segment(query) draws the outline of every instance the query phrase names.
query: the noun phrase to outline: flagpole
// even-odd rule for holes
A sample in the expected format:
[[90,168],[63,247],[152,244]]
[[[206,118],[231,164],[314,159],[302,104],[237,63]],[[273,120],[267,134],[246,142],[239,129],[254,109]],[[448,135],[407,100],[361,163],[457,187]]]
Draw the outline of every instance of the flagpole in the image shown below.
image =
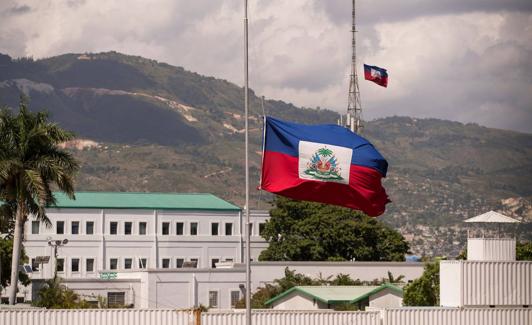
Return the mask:
[[250,255],[251,251],[250,246],[250,225],[249,202],[249,168],[248,145],[248,111],[249,101],[248,94],[249,90],[248,79],[248,1],[246,0],[244,2],[244,70],[245,92],[244,98],[245,116],[245,203],[246,225],[246,252],[245,256],[246,260],[246,294],[245,298],[246,302],[246,324],[251,325],[251,282]]

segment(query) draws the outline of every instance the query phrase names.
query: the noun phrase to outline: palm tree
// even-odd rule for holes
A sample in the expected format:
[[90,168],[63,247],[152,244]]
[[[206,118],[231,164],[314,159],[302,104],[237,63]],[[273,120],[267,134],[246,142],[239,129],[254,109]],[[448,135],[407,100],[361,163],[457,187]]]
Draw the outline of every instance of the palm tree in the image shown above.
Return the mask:
[[64,130],[57,125],[48,121],[48,114],[44,112],[33,113],[28,110],[25,99],[21,97],[18,115],[14,115],[11,110],[4,108],[0,109],[0,198],[4,202],[15,206],[15,216],[14,239],[11,270],[11,290],[9,294],[9,303],[14,305],[16,295],[18,279],[18,267],[23,236],[24,225],[29,214],[49,227],[51,224],[45,213],[45,207],[56,203],[52,191],[52,184],[55,184],[58,189],[74,199],[73,177],[79,166],[73,157],[67,152],[58,148],[57,144],[74,138],[73,133]]

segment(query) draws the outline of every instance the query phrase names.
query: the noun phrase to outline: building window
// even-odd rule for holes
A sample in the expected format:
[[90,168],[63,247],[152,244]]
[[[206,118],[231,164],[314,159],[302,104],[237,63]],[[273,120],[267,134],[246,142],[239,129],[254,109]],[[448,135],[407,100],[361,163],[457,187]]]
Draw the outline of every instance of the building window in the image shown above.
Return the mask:
[[184,224],[181,222],[177,222],[176,225],[176,235],[183,235],[184,233]]
[[145,258],[139,258],[138,263],[139,270],[140,269],[146,269],[147,267],[147,259]]
[[73,221],[71,224],[71,234],[79,234],[79,221]]
[[226,257],[225,262],[232,262],[235,260],[232,258],[227,258]]
[[231,308],[235,308],[235,307],[240,299],[240,291],[232,291],[231,290],[230,295]]
[[64,221],[57,221],[56,224],[56,233],[59,234],[64,234]]
[[166,258],[162,259],[162,268],[166,268],[164,269],[170,268],[170,260],[169,258]]
[[196,222],[191,222],[190,225],[190,235],[192,236],[196,236],[198,233],[198,223]]
[[94,222],[92,221],[87,221],[86,224],[86,233],[87,235],[91,235],[94,234]]
[[168,222],[163,222],[162,225],[162,235],[169,235],[170,223]]
[[226,223],[225,226],[225,235],[228,236],[232,236],[233,234],[233,224],[231,223]]
[[218,308],[218,291],[209,291],[209,308]]
[[190,261],[192,263],[192,267],[194,268],[198,268],[199,266],[199,259],[197,258],[191,258]]
[[263,223],[259,223],[259,235],[261,235],[262,236],[264,232],[265,228],[265,225],[267,224]]
[[89,272],[94,272],[94,259],[90,258],[88,259],[86,259],[86,271]]
[[124,269],[131,269],[132,267],[132,258],[125,258],[124,261]]
[[139,222],[139,235],[146,235],[147,231],[147,223],[145,222]]
[[118,231],[118,223],[116,222],[110,222],[110,234],[112,235],[116,235]]
[[111,258],[110,260],[109,269],[113,270],[117,270],[118,266],[118,259],[116,258]]
[[56,262],[57,264],[56,266],[57,272],[64,272],[64,258],[58,258]]
[[71,271],[74,272],[79,272],[79,265],[80,259],[78,258],[72,258],[71,261]]
[[32,226],[31,230],[32,232],[30,233],[35,234],[39,234],[39,230],[40,222],[38,221],[32,221]]
[[253,223],[250,223],[249,226],[249,232],[250,236],[253,236]]
[[184,267],[183,266],[183,263],[185,263],[185,259],[183,258],[176,258],[175,261],[175,267],[180,268]]
[[125,222],[124,227],[124,234],[127,235],[131,235],[132,233],[132,222]]
[[125,306],[125,292],[108,292],[107,295],[107,299],[108,307],[112,308],[123,307]]
[[34,258],[31,259],[31,263],[32,271],[35,272],[39,272],[39,265],[40,264],[36,263],[36,259]]
[[216,268],[216,263],[219,263],[219,259],[218,258],[215,258],[211,259],[211,268]]
[[211,226],[211,235],[216,236],[219,234],[219,223],[212,223]]

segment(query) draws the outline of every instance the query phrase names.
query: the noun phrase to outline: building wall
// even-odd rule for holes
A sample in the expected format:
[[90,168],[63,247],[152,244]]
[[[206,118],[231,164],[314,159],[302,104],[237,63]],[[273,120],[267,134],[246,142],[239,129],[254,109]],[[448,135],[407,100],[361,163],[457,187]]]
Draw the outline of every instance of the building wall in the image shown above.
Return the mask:
[[516,261],[516,242],[515,238],[468,238],[467,245],[467,252],[468,260],[477,261]]
[[[507,307],[528,305],[532,305],[532,262],[528,261],[516,261],[512,262],[494,261],[440,261],[440,277],[443,291],[441,291],[442,304],[454,306],[488,306]],[[459,281],[455,280],[459,276]],[[457,293],[461,294],[457,298]]]
[[369,307],[376,308],[388,308],[401,307],[403,299],[402,295],[392,290],[387,288],[387,289],[382,290],[375,294],[369,297]]
[[359,279],[365,281],[370,281],[376,279],[388,278],[388,270],[396,277],[400,275],[405,275],[404,281],[408,281],[413,280],[421,276],[423,272],[423,263],[411,262],[358,262],[353,262],[266,262],[252,263],[252,278],[254,285],[261,286],[283,277],[285,273],[285,267],[313,278],[321,277],[335,276],[341,273],[347,274],[353,279]]
[[[65,269],[57,275],[66,278],[95,278],[99,276],[99,271],[109,270],[111,259],[117,259],[117,271],[125,270],[126,259],[132,259],[132,270],[138,270],[140,259],[147,258],[147,268],[161,268],[163,259],[169,259],[169,269],[178,267],[177,258],[186,261],[197,259],[199,268],[211,268],[214,258],[220,261],[231,260],[238,263],[242,258],[241,213],[191,211],[193,212],[174,211],[111,209],[50,209],[47,213],[53,225],[48,228],[43,224],[39,224],[39,234],[32,234],[32,218],[25,224],[25,239],[24,246],[30,259],[40,256],[52,256],[50,263],[42,265],[33,275],[34,278],[52,278],[55,267],[54,249],[47,244],[49,240],[69,240],[68,244],[57,248],[57,256],[65,260]],[[255,261],[267,244],[259,235],[260,224],[266,221],[268,214],[260,211],[251,214],[253,226],[252,247],[252,257]],[[91,273],[86,271],[87,259],[94,259],[94,269]],[[79,272],[72,271],[72,259],[80,259]],[[194,221],[198,223],[198,235],[190,235],[191,225]],[[219,224],[219,235],[211,235],[211,226],[214,222]],[[179,222],[184,224],[184,235],[176,234],[176,224]],[[64,234],[57,234],[57,221],[64,221]],[[145,235],[139,234],[140,222],[146,222],[147,230]],[[72,234],[72,222],[79,222],[79,234]],[[94,234],[87,234],[87,222],[94,222]],[[132,222],[132,234],[125,234],[125,222]],[[117,234],[110,234],[111,222],[117,222]],[[232,224],[232,235],[225,235],[225,224]],[[169,235],[163,234],[163,223],[169,223]]]
[[327,305],[305,295],[303,295],[299,292],[294,291],[282,298],[272,304],[272,308],[276,310],[308,310],[327,309]]
[[[103,297],[118,287],[129,295],[128,287],[133,286],[132,294],[135,298],[135,308],[188,308],[201,305],[209,306],[209,291],[216,291],[218,299],[217,306],[212,309],[231,309],[231,291],[239,292],[238,298],[243,298],[246,284],[244,264],[237,264],[233,268],[201,269],[184,268],[176,269],[149,269],[145,271],[117,271],[117,280],[103,281],[95,278],[81,279],[66,279],[65,281],[70,288],[76,291],[87,292],[88,288],[95,292],[100,292]],[[262,262],[251,264],[252,293],[265,283],[271,283],[276,279],[284,277],[284,271],[286,267],[297,272],[310,269],[316,270],[316,274],[306,274],[310,276],[318,276],[320,271],[324,276],[342,274],[366,274],[360,280],[372,280],[376,274],[368,274],[365,270],[380,270],[384,275],[388,270],[397,275],[401,269],[401,263],[397,264],[397,269],[392,265],[384,262],[360,263],[326,262],[297,262],[292,265],[285,263],[263,267]],[[421,273],[423,268],[421,264],[417,267]],[[322,309],[328,306],[317,306]]]
[[461,292],[462,288],[462,284],[461,263],[447,263],[443,261],[440,264],[440,285],[440,295],[440,305],[447,307],[457,307],[462,306],[462,297]]

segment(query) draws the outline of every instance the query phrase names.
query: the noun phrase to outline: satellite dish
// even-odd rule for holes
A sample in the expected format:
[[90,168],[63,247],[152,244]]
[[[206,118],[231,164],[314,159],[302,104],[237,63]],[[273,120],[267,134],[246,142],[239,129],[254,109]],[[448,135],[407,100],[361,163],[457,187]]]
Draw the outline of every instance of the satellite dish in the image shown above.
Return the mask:
[[68,239],[64,239],[62,242],[64,246],[65,245],[68,243]]

